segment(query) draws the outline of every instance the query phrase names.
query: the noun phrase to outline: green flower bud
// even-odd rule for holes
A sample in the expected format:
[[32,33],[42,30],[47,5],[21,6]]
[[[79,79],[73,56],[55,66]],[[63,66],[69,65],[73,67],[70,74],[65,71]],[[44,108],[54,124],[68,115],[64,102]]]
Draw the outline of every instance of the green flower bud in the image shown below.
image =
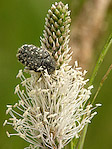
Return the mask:
[[51,52],[52,55],[55,59],[57,63],[57,68],[59,68],[60,67],[62,63],[66,62],[66,60],[68,57],[67,55],[70,49],[68,45],[69,43],[69,36],[70,28],[69,30],[71,20],[70,15],[70,11],[68,11],[68,5],[65,5],[61,2],[57,3],[56,1],[55,4],[52,5],[50,10],[48,10],[48,13],[46,18],[45,19],[45,29],[43,34],[43,38],[41,38],[41,42],[42,48],[47,50]]

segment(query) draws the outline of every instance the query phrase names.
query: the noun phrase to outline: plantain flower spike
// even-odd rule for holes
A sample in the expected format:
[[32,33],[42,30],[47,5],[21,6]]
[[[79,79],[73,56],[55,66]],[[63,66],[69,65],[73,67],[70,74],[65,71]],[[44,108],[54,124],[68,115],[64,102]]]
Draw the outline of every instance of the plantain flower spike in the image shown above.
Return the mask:
[[[91,104],[87,105],[87,103],[90,97],[93,86],[89,86],[87,89],[85,86],[89,80],[85,80],[84,78],[86,71],[82,71],[76,61],[73,68],[68,64],[71,59],[71,54],[69,54],[69,36],[70,28],[69,30],[71,20],[70,17],[70,11],[68,11],[68,5],[64,5],[62,2],[56,3],[51,6],[51,9],[49,10],[45,21],[45,28],[43,38],[41,36],[41,46],[42,47],[38,48],[32,45],[25,45],[20,48],[17,55],[19,61],[27,67],[26,72],[30,74],[30,77],[26,77],[21,69],[16,77],[21,79],[21,83],[15,87],[15,94],[18,94],[19,100],[13,105],[7,105],[6,115],[8,113],[11,117],[7,120],[5,120],[4,125],[8,124],[12,126],[15,131],[14,135],[6,131],[8,137],[15,135],[19,136],[31,144],[24,149],[41,149],[39,148],[48,149],[61,149],[69,143],[74,137],[76,138],[80,137],[80,132],[83,130],[84,126],[91,122],[91,120],[97,112],[91,112],[101,104],[96,104],[95,108]],[[57,64],[55,68],[54,61]],[[52,68],[53,72],[49,70]]]
[[43,39],[41,36],[41,44],[43,49],[46,49],[52,53],[52,55],[56,61],[57,63],[57,68],[59,68],[61,64],[65,63],[65,62],[68,58],[68,53],[70,49],[68,44],[69,44],[70,23],[71,23],[70,12],[69,10],[68,12],[68,4],[65,5],[61,2],[57,3],[57,2],[54,3],[48,11],[47,17],[45,19],[45,30],[43,32]]

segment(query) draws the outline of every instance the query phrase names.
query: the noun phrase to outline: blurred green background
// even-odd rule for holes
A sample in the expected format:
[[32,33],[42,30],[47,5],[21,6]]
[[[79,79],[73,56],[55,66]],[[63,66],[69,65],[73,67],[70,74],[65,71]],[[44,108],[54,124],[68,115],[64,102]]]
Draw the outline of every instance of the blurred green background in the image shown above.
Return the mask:
[[[26,43],[35,45],[40,46],[40,36],[42,36],[42,32],[44,28],[44,22],[46,14],[51,5],[56,0],[9,0],[11,1],[5,0],[0,0],[0,102],[1,100],[0,107],[0,149],[22,149],[29,145],[25,141],[20,138],[15,136],[10,138],[7,137],[5,133],[7,129],[9,132],[13,132],[12,128],[8,126],[2,127],[3,123],[6,118],[7,120],[7,116],[5,113],[7,103],[8,104],[12,104],[18,100],[17,96],[13,94],[15,86],[20,82],[16,79],[16,75],[20,69],[24,67],[18,63],[16,57],[16,53],[18,48],[22,45]],[[94,118],[89,126],[87,136],[85,142],[84,149],[112,149],[112,71],[108,78],[98,96],[95,103],[102,103],[102,107],[97,109],[98,113]],[[106,20],[108,22],[108,26],[104,33],[102,37],[100,37],[96,44],[95,55],[95,59],[97,60],[101,50],[107,39],[110,32],[112,32],[112,7],[109,8]],[[95,80],[95,89],[97,88],[98,84],[112,62],[112,47],[109,52],[108,52]],[[75,8],[76,16],[81,8],[82,3],[83,5],[84,0],[80,0],[78,4],[76,2]],[[64,3],[71,3],[71,0],[63,0]],[[76,1],[78,0],[73,0]]]

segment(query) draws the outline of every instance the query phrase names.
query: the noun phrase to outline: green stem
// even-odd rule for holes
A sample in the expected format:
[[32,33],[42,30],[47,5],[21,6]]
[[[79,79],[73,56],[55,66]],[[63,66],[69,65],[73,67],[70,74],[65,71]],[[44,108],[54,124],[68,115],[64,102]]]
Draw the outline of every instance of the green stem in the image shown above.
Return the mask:
[[[84,128],[82,132],[83,135],[81,135],[78,143],[76,147],[76,149],[83,149],[83,146],[85,138],[87,132],[88,124],[84,127]],[[83,142],[83,143],[82,144],[82,142]]]
[[71,149],[74,149],[74,145],[72,140],[70,143],[71,147]]
[[[103,61],[105,56],[109,49],[112,44],[112,34],[111,34],[108,39],[100,55],[98,59],[95,67],[93,71],[92,75],[90,79],[89,86],[93,84],[94,80],[101,65]],[[83,130],[82,132],[78,143],[76,149],[83,149],[83,147],[86,135],[87,131],[88,125],[86,125]]]
[[103,85],[105,80],[106,80],[108,76],[112,69],[112,63],[104,76],[101,81],[98,88],[96,93],[92,101],[92,105],[93,104],[97,96]]
[[105,56],[109,49],[112,44],[112,34],[111,34],[108,39],[99,57],[97,61],[96,65],[94,69],[91,77],[89,83],[89,85],[92,85],[97,74],[98,70],[100,67],[103,61]]

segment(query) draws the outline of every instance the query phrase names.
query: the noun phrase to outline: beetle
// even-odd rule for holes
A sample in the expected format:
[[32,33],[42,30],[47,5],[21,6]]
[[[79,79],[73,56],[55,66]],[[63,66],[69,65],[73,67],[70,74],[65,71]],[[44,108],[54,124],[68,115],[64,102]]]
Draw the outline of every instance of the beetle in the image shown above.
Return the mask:
[[40,70],[43,71],[47,69],[47,70],[49,74],[55,71],[56,67],[56,63],[54,59],[49,51],[41,48],[35,47],[37,46],[31,45],[26,44],[24,45],[20,48],[19,47],[18,51],[17,55],[16,55],[18,59],[23,65],[27,66],[29,70],[32,70],[36,72],[40,72]]

